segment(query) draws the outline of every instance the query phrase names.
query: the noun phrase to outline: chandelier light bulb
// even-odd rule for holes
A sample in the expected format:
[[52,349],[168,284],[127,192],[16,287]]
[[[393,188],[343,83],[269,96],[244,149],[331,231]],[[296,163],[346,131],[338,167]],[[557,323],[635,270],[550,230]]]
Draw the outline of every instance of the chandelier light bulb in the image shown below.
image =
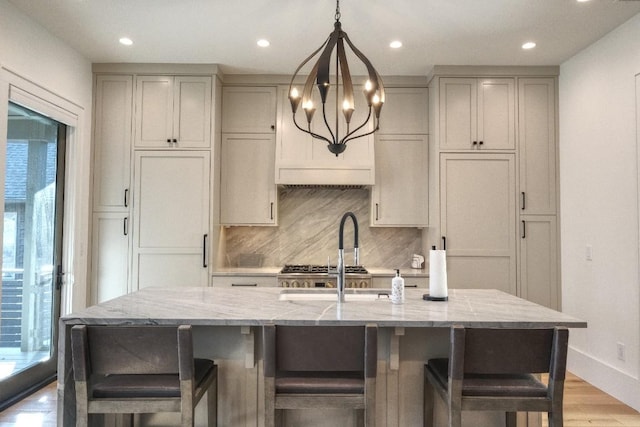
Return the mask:
[[372,84],[370,80],[367,80],[365,83],[365,90],[366,92],[370,92],[372,89]]

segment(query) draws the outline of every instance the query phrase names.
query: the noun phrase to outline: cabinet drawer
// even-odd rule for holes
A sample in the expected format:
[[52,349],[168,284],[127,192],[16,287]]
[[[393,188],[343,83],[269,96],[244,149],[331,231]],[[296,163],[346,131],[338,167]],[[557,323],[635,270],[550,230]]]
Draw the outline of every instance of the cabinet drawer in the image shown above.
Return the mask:
[[211,281],[211,287],[225,287],[229,286],[240,287],[256,287],[258,286],[273,287],[277,286],[276,276],[268,276],[264,275],[258,276],[245,276],[236,275],[232,276],[212,276]]

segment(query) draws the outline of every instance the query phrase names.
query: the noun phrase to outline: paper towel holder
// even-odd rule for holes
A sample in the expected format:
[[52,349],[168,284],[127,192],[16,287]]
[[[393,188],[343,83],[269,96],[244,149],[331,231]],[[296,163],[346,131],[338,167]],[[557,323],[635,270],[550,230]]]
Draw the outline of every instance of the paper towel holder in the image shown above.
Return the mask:
[[[423,294],[423,300],[430,301],[448,301],[448,296],[440,297],[434,297],[428,294]],[[443,250],[446,249],[446,237],[442,236],[443,244]],[[432,246],[432,250],[436,250],[436,246]]]

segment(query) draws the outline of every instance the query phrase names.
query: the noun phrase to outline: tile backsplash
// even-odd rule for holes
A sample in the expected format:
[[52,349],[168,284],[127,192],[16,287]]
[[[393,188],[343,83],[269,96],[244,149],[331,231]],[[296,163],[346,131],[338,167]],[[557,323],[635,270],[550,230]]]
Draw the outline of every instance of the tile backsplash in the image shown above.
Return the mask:
[[[281,266],[285,264],[325,264],[330,256],[332,265],[337,262],[339,226],[343,214],[351,210],[358,219],[359,229],[360,260],[363,265],[371,267],[398,268],[410,267],[411,254],[420,253],[422,234],[418,228],[406,228],[370,227],[370,201],[368,189],[353,189],[319,188],[283,188],[279,190],[279,227],[229,227],[225,233],[226,252],[228,265],[235,267],[241,254],[263,254],[263,266]],[[346,264],[353,264],[353,228],[351,220],[347,220],[345,227],[344,245]]]

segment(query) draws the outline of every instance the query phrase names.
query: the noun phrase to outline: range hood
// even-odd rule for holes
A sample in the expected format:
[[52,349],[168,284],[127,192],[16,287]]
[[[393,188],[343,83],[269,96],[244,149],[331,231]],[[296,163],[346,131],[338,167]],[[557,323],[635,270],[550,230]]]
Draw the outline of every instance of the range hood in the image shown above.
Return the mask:
[[280,91],[279,98],[278,126],[276,142],[275,163],[275,183],[279,185],[319,185],[342,186],[370,186],[375,184],[375,166],[374,137],[371,135],[350,141],[342,154],[336,156],[329,151],[325,142],[313,138],[309,135],[297,129],[293,122],[288,99],[286,95],[287,87]]

